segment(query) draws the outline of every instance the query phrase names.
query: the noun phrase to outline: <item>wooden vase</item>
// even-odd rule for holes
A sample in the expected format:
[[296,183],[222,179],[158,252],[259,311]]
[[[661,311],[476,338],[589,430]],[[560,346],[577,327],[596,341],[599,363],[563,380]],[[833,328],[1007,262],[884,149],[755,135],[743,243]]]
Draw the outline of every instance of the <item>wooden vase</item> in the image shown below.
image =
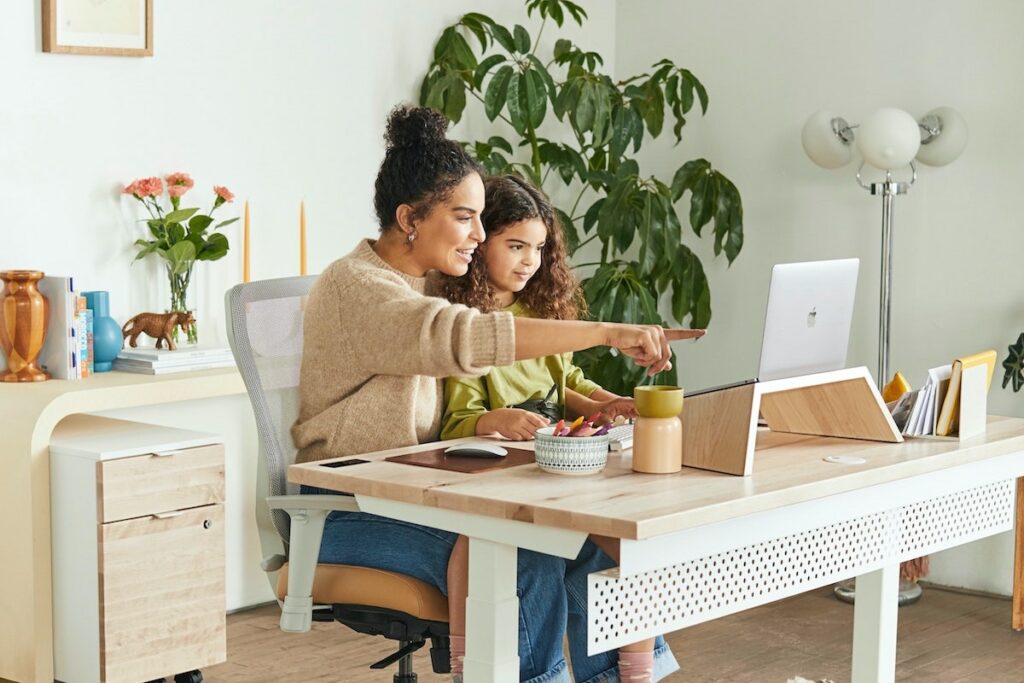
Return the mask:
[[22,382],[43,381],[49,379],[49,374],[35,366],[35,362],[42,349],[47,331],[49,302],[37,287],[38,281],[44,277],[44,273],[37,271],[2,271],[0,277],[4,284],[0,297],[0,345],[7,359],[7,371],[0,376],[0,382]]

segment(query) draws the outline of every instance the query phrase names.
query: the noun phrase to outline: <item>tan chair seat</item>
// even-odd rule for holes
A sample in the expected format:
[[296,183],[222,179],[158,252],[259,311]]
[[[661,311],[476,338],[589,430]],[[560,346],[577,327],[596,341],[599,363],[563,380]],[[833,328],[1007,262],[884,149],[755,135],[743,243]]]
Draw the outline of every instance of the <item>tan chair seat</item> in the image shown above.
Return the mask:
[[[403,612],[422,620],[448,622],[448,605],[446,597],[436,588],[418,579],[402,574],[376,569],[345,565],[317,564],[312,593],[314,604],[351,604],[385,608]],[[277,587],[278,598],[283,600],[287,592],[288,565],[284,564],[279,573]]]

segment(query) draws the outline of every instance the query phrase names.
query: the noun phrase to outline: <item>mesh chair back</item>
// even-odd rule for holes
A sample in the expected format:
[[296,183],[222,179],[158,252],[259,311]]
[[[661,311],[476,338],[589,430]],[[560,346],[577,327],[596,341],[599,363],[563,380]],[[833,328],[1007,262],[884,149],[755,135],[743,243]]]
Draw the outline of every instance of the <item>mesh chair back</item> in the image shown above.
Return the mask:
[[[265,482],[258,483],[260,502],[268,495],[283,495],[297,492],[298,487],[287,482],[287,467],[294,462],[296,451],[289,431],[297,417],[299,408],[298,389],[303,341],[303,319],[306,297],[317,276],[302,276],[239,284],[227,291],[226,298],[229,343],[247,390],[253,408],[259,438]],[[289,532],[289,517],[283,510],[270,511],[272,523],[280,537],[287,545]]]

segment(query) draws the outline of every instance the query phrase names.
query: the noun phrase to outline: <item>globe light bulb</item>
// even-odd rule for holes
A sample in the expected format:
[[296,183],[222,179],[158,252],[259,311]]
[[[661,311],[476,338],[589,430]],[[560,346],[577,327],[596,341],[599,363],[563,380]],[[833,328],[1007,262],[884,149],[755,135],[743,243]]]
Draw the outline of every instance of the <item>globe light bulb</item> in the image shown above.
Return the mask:
[[861,125],[857,135],[857,146],[866,163],[882,170],[889,170],[904,167],[912,161],[919,150],[921,138],[917,122],[912,116],[903,110],[892,108],[884,108],[875,112]]
[[[812,115],[804,124],[801,134],[801,140],[805,153],[816,164],[827,169],[834,169],[842,167],[851,161],[852,157],[851,141],[853,136],[846,121],[831,111],[821,110]],[[845,129],[845,137],[839,133]]]
[[943,166],[957,159],[965,149],[968,137],[968,128],[965,120],[959,112],[949,107],[939,107],[928,112],[921,120],[922,132],[922,142],[916,158],[923,163],[930,166]]

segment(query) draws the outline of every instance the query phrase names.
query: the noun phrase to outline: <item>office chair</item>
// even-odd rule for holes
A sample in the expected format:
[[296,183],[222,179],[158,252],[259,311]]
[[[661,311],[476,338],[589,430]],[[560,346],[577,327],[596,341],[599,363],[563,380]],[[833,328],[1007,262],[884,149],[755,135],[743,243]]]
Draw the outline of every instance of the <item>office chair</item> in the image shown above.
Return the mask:
[[318,554],[326,514],[334,510],[359,510],[354,497],[342,495],[298,495],[298,487],[287,482],[287,467],[294,462],[296,451],[289,433],[299,411],[298,388],[303,340],[303,319],[306,297],[316,277],[308,276],[260,281],[237,285],[225,293],[229,341],[254,411],[262,456],[257,477],[257,520],[263,548],[283,548],[284,553],[270,553],[261,565],[270,574],[277,572],[276,594],[282,607],[281,630],[295,632],[308,632],[311,620],[340,622],[355,631],[399,641],[398,650],[370,667],[378,670],[399,662],[393,683],[414,683],[418,679],[412,668],[412,653],[422,647],[429,637],[432,668],[437,674],[450,672],[447,600],[436,587],[404,574],[348,565],[317,564],[314,576],[289,575],[286,559],[290,551]]

